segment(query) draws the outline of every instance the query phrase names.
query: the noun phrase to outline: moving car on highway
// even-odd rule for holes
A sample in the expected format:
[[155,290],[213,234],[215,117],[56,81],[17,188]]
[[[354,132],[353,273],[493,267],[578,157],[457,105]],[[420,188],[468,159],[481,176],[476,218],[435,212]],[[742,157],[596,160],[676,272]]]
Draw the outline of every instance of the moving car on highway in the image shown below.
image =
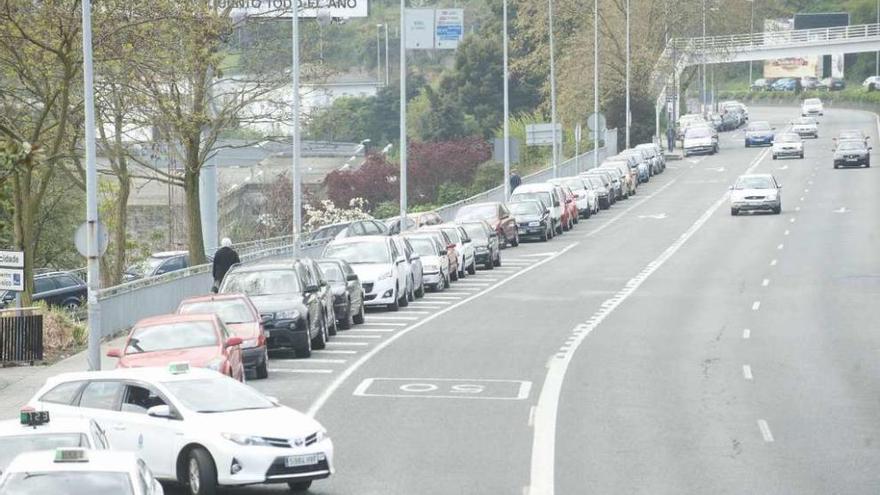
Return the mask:
[[803,159],[804,157],[804,144],[799,134],[795,133],[783,133],[776,136],[772,145],[772,159],[775,160],[781,157],[797,157]]
[[133,452],[112,452],[104,450],[90,450],[79,448],[64,447],[56,449],[24,453],[19,456],[8,466],[8,470],[0,479],[0,493],[9,494],[22,494],[79,495],[83,494],[104,495],[163,495],[163,489],[143,460]]
[[105,432],[95,420],[63,418],[51,418],[47,411],[39,411],[25,407],[20,412],[19,419],[0,421],[0,473],[4,472],[16,456],[26,452],[49,450],[65,447],[69,447],[105,450],[111,448]]
[[707,127],[703,126],[692,126],[685,132],[683,140],[683,153],[685,157],[695,154],[717,154],[719,147],[717,136],[713,135],[713,131]]
[[210,370],[189,367],[186,363],[174,363],[166,367],[68,373],[59,374],[49,379],[28,402],[29,407],[47,411],[55,417],[93,419],[105,426],[109,440],[115,450],[136,451],[157,478],[183,484],[191,495],[214,494],[218,486],[224,487],[260,484],[285,483],[294,491],[305,491],[314,480],[330,477],[333,471],[333,445],[325,429],[315,420],[283,405],[248,386]]
[[740,176],[734,185],[730,187],[730,199],[731,215],[735,216],[744,211],[768,210],[777,215],[781,212],[781,186],[771,174],[749,174]]
[[333,298],[334,313],[339,329],[349,329],[355,324],[363,324],[365,319],[364,298],[364,292],[358,276],[346,261],[339,259],[320,259],[318,264],[322,272],[323,277],[329,285]]
[[540,201],[534,200],[523,200],[510,203],[511,212],[516,217],[520,236],[524,239],[536,238],[545,242],[550,239],[555,235],[555,231],[550,213],[550,211],[544,208]]
[[309,278],[308,271],[299,259],[290,261],[269,261],[232,267],[225,277],[219,291],[221,294],[232,293],[246,294],[260,313],[269,351],[278,350],[292,350],[300,357],[310,357],[313,349],[324,349],[327,337],[326,318],[323,312],[323,305],[318,295],[319,289],[314,281]]
[[488,223],[482,220],[468,221],[459,223],[460,227],[466,231],[470,239],[475,252],[475,262],[484,268],[490,270],[497,266],[501,266],[500,246],[497,234]]
[[213,295],[190,298],[181,301],[177,309],[176,314],[216,314],[231,332],[242,339],[241,350],[245,369],[254,371],[258,379],[268,378],[268,348],[260,315],[256,308],[247,296],[242,294],[215,294]]
[[848,167],[853,166],[870,168],[870,153],[871,147],[866,146],[864,142],[860,140],[848,140],[846,141],[839,141],[833,151],[833,165],[835,169],[842,167]]
[[848,129],[840,131],[837,137],[832,140],[838,144],[841,142],[854,140],[862,142],[867,148],[870,137],[865,133],[861,130],[857,129]]
[[197,367],[207,368],[239,381],[245,381],[245,373],[241,350],[242,338],[234,335],[214,313],[201,314],[161,315],[140,320],[133,327],[122,349],[114,348],[108,350],[107,356],[118,359],[116,368],[134,368],[164,366],[176,361],[186,361]]
[[774,129],[767,121],[753,121],[747,126],[745,136],[745,146],[746,148],[759,145],[772,145],[775,133],[774,134]]
[[801,109],[801,116],[820,116],[824,115],[824,107],[821,100],[817,98],[807,98],[802,102]]
[[407,271],[405,254],[399,250],[395,242],[389,236],[381,237],[357,237],[334,240],[324,248],[323,258],[340,259],[347,261],[358,276],[365,293],[364,299],[367,306],[385,306],[392,311],[398,311],[400,307],[408,306],[407,289]]
[[801,138],[807,137],[818,138],[818,126],[815,119],[812,117],[801,117],[790,121],[791,131],[798,134]]
[[441,291],[450,286],[450,269],[448,253],[446,248],[437,236],[425,233],[407,233],[405,236],[415,252],[419,254],[421,258],[423,269],[424,282],[427,287],[435,291]]
[[507,208],[502,202],[483,202],[462,206],[456,213],[455,218],[455,222],[460,222],[472,220],[483,220],[487,221],[499,237],[505,246],[514,246],[518,245],[518,238],[516,232],[516,225]]

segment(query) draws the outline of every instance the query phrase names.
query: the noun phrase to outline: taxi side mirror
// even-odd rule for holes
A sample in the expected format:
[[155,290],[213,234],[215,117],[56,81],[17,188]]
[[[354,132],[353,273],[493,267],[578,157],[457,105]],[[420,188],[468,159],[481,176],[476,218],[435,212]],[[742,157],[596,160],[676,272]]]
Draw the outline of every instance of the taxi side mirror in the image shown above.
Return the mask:
[[227,339],[226,344],[227,347],[237,346],[242,344],[243,340],[242,338],[237,336],[234,336]]
[[175,416],[171,409],[169,405],[159,405],[151,407],[147,411],[147,415],[151,417],[163,418],[170,419],[174,419]]
[[114,358],[122,358],[122,351],[118,348],[111,348],[106,352],[107,357]]

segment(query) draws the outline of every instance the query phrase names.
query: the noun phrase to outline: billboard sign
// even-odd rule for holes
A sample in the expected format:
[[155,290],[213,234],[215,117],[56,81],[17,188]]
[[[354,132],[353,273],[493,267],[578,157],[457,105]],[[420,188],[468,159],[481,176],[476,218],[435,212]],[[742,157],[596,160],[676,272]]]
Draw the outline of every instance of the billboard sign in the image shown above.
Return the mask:
[[[334,18],[343,18],[368,17],[368,0],[297,0],[300,18],[317,18],[319,14]],[[229,8],[231,17],[267,17],[290,18],[292,0],[214,0],[214,4],[221,9]]]
[[405,23],[406,49],[434,49],[435,17],[434,9],[428,9],[414,8],[405,10]]
[[463,9],[437,9],[435,18],[436,36],[436,49],[456,49],[463,36],[464,28],[464,13]]
[[818,72],[818,57],[795,57],[767,60],[764,66],[764,78],[799,78],[809,76],[817,76]]

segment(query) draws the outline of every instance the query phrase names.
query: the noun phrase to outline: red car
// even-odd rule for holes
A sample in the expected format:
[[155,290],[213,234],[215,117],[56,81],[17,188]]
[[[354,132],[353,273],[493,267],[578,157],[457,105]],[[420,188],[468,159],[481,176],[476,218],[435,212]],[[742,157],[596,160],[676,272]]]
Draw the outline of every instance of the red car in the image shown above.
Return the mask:
[[499,240],[506,246],[518,246],[519,242],[518,231],[516,220],[510,213],[506,205],[499,202],[483,202],[463,206],[456,212],[455,221],[457,223],[466,221],[481,220],[487,221],[498,236]]
[[177,310],[177,314],[216,314],[225,325],[237,336],[242,338],[242,358],[246,370],[254,370],[257,379],[263,379],[268,377],[268,359],[267,342],[260,314],[247,295],[230,293],[231,294],[219,294],[190,298],[181,302]]
[[576,222],[577,224],[579,214],[574,193],[567,186],[561,185],[557,185],[556,187],[564,201],[562,211],[562,222],[563,230],[570,230]]
[[161,367],[173,362],[187,361],[192,366],[212,369],[240,381],[244,381],[245,375],[241,352],[242,338],[233,335],[215,314],[195,314],[193,315],[164,315],[139,320],[131,331],[123,349],[110,349],[107,354],[109,357],[118,358],[117,367],[122,368],[151,367]]

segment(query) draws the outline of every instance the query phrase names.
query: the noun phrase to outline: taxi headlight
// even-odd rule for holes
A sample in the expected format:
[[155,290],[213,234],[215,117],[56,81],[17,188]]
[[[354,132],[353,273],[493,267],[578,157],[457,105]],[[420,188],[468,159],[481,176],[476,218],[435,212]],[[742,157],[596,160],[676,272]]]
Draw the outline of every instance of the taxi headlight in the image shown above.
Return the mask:
[[256,436],[251,436],[233,433],[221,433],[221,436],[225,439],[237,444],[245,446],[268,446],[270,445],[266,439]]
[[300,312],[297,310],[290,310],[286,311],[280,311],[275,314],[276,319],[283,320],[291,319],[295,320],[300,318]]

